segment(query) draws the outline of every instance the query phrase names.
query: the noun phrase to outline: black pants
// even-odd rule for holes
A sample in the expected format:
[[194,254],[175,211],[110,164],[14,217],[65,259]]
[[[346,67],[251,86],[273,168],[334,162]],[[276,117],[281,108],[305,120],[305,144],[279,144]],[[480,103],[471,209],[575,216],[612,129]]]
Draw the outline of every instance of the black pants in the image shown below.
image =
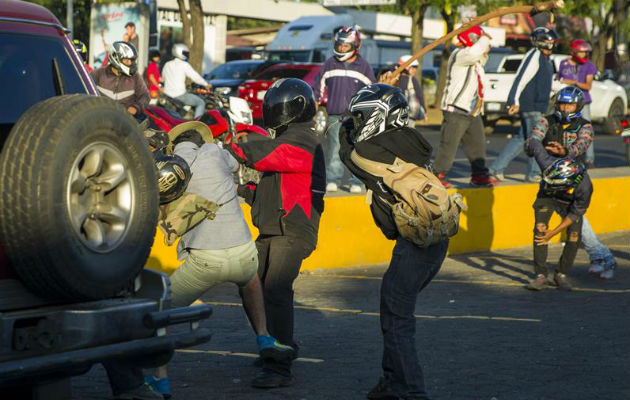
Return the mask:
[[136,388],[142,385],[144,381],[142,369],[138,367],[132,366],[124,360],[119,360],[114,359],[102,363],[107,373],[114,396],[116,396],[122,393]]
[[446,176],[451,168],[460,142],[462,143],[463,150],[471,165],[472,176],[477,176],[488,177],[488,170],[485,164],[486,150],[486,141],[482,119],[479,115],[474,117],[463,114],[451,112],[443,112],[443,123],[441,129],[441,140],[435,158],[434,165],[438,173],[442,174]]
[[[550,198],[537,198],[533,206],[535,213],[535,219],[534,236],[542,235],[549,230],[548,224],[554,210],[563,218],[567,215],[569,204]],[[561,273],[566,274],[574,262],[580,241],[580,237],[582,222],[582,217],[581,217],[567,228],[567,237],[558,266],[557,271]],[[533,248],[535,273],[547,276],[548,272],[547,262],[548,250],[548,245],[538,245],[534,243]]]
[[[294,318],[293,301],[294,297],[293,284],[298,275],[303,260],[308,257],[315,248],[299,238],[290,236],[259,236],[256,241],[259,260],[259,268],[258,273],[262,282],[267,320],[267,327],[270,334],[284,344],[292,346],[297,349],[293,336],[294,324]],[[290,373],[290,363],[271,363],[265,362],[265,368],[271,369],[284,374]]]

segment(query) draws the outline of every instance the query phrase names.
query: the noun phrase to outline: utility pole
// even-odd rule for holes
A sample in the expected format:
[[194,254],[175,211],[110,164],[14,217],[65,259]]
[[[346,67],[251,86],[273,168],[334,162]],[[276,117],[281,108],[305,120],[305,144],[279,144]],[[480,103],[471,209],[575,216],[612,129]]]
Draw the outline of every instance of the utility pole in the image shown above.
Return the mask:
[[67,0],[67,6],[66,21],[67,27],[70,31],[69,35],[71,40],[73,37],[73,0]]

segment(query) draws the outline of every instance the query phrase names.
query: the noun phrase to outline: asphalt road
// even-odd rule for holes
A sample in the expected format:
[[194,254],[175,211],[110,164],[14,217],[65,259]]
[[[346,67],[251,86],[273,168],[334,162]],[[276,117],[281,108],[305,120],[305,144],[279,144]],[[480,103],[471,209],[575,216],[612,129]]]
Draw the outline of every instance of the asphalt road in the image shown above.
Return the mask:
[[[600,134],[595,137],[595,168],[605,168],[627,166],[625,148],[621,138],[617,136]],[[488,165],[494,160],[513,135],[518,134],[520,127],[506,124],[496,125],[495,132],[486,136]],[[457,153],[455,162],[449,176],[454,178],[470,176],[470,167],[467,159],[460,146]],[[515,180],[522,180],[527,164],[527,158],[523,152],[519,157],[514,160],[508,167],[504,174]],[[435,156],[440,140],[439,125],[419,125],[420,130],[434,147],[433,157]]]
[[[569,274],[576,288],[572,293],[552,289],[534,293],[525,289],[526,281],[532,277],[531,247],[448,257],[436,278],[420,295],[417,304],[417,344],[425,372],[427,388],[433,400],[620,400],[630,398],[628,374],[630,363],[630,233],[626,231],[602,236],[617,258],[619,266],[615,280],[603,281],[587,274],[588,262],[586,252],[580,250],[574,267]],[[226,284],[213,288],[202,300],[214,306],[214,315],[202,324],[215,332],[212,341],[192,349],[177,351],[171,364],[171,376],[174,399],[337,400],[363,399],[379,377],[382,346],[378,316],[380,279],[386,266],[322,271],[299,275],[296,283],[296,337],[301,347],[300,358],[294,364],[295,384],[291,387],[269,390],[252,389],[249,384],[257,370],[252,364],[256,350],[254,336],[246,321],[235,286]],[[104,371],[99,365],[87,375],[73,379],[75,399],[94,400],[112,398]],[[558,260],[562,246],[552,245],[548,256],[552,265]]]

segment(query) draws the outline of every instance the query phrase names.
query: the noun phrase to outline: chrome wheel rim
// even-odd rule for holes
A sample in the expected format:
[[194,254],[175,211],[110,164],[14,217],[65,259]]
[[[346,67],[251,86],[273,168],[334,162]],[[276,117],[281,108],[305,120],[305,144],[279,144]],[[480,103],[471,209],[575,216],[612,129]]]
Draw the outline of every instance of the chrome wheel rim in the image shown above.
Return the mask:
[[110,252],[120,245],[127,233],[133,212],[133,200],[135,196],[132,176],[127,162],[124,156],[114,145],[103,142],[95,142],[86,146],[73,161],[66,192],[68,211],[74,232],[85,246],[96,252],[103,253]]

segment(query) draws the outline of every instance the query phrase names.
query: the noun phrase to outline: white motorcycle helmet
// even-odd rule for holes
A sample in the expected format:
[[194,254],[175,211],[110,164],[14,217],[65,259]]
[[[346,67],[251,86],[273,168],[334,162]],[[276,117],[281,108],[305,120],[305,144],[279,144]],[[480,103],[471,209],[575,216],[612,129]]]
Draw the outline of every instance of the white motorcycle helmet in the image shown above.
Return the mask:
[[172,46],[172,53],[173,57],[177,58],[184,61],[187,61],[190,55],[189,47],[182,43],[178,43]]
[[[111,65],[123,74],[127,76],[133,76],[137,71],[137,51],[132,43],[122,41],[117,41],[112,44],[109,61]],[[123,63],[123,59],[129,59],[133,62],[129,65]]]

